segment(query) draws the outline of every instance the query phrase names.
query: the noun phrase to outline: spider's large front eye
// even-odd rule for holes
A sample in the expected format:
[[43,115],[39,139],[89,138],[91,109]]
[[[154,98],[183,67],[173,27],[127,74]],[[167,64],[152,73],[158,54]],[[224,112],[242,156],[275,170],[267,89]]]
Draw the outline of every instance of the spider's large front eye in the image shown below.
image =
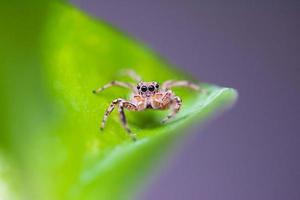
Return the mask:
[[153,85],[150,85],[148,88],[149,91],[153,92],[155,89]]
[[147,91],[147,87],[146,86],[142,86],[141,89],[142,92],[146,92]]

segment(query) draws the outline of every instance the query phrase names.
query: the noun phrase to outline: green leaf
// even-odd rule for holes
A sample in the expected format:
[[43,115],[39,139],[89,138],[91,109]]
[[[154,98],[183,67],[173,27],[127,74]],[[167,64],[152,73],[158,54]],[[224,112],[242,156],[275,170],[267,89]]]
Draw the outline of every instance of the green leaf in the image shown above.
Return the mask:
[[[159,122],[169,111],[126,112],[130,126],[138,138],[137,142],[132,141],[121,126],[116,111],[109,117],[105,131],[100,133],[99,126],[105,110],[114,98],[128,98],[128,89],[112,88],[96,96],[90,91],[115,79],[129,81],[130,79],[119,75],[120,70],[128,68],[136,70],[145,80],[162,82],[169,79],[192,79],[176,69],[145,46],[104,22],[100,22],[91,18],[71,6],[61,3],[38,4],[33,2],[25,7],[19,6],[17,10],[10,6],[6,7],[2,19],[10,15],[23,16],[22,20],[12,23],[1,23],[1,27],[7,27],[6,32],[1,33],[2,44],[7,44],[8,49],[1,48],[2,65],[0,86],[2,93],[0,109],[3,111],[0,119],[3,123],[0,128],[0,190],[7,199],[71,200],[92,199],[131,199],[147,180],[147,177],[164,157],[175,141],[180,139],[188,133],[185,128],[194,123],[198,123],[208,118],[218,109],[232,104],[237,96],[235,90],[207,84],[200,84],[208,92],[200,93],[183,89],[175,89],[176,94],[183,99],[183,107],[175,119],[164,125]],[[39,9],[38,13],[27,15],[33,8]]]

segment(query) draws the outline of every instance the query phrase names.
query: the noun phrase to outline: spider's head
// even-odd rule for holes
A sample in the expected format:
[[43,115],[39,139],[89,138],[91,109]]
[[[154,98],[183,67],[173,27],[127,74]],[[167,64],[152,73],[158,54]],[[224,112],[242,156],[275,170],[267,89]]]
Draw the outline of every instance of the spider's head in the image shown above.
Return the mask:
[[138,93],[145,97],[149,97],[157,92],[158,92],[159,88],[159,84],[156,82],[139,82],[137,85],[137,87]]

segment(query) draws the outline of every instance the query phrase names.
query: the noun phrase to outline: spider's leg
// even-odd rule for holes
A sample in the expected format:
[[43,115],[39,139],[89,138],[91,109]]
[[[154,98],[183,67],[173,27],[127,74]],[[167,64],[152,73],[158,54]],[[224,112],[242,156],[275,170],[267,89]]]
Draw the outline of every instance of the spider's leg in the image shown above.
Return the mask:
[[165,92],[165,93],[161,100],[163,105],[166,105],[170,103],[170,99],[171,100],[173,95],[174,95],[172,91],[168,90],[170,91]]
[[141,77],[133,70],[122,70],[121,73],[122,75],[126,75],[130,77],[137,82],[138,82],[142,81]]
[[124,108],[129,109],[127,110],[137,111],[137,109],[136,105],[133,104],[127,101],[123,101],[123,100],[119,102],[119,111],[118,109],[120,117],[120,118],[122,125],[124,128],[128,133],[131,138],[135,141],[136,141],[136,135],[132,133],[131,129],[128,126],[126,118],[124,111]]
[[122,101],[122,99],[116,99],[113,101],[112,102],[105,112],[104,116],[103,117],[100,129],[103,130],[105,126],[107,119],[110,114],[114,109],[117,104],[119,104],[120,101]]
[[94,95],[95,94],[97,94],[110,87],[115,86],[123,87],[128,88],[134,90],[135,90],[135,87],[130,83],[118,81],[113,81],[107,84],[102,87],[98,88],[99,89],[93,90]]
[[177,81],[171,80],[164,82],[162,86],[162,89],[165,90],[171,89],[173,87],[185,87],[190,88],[197,91],[201,89],[200,88],[199,85],[198,85],[186,80]]
[[180,98],[176,96],[172,99],[172,105],[171,109],[172,109],[171,113],[165,118],[162,121],[162,123],[164,123],[168,121],[168,120],[172,118],[177,114],[181,107],[182,102]]

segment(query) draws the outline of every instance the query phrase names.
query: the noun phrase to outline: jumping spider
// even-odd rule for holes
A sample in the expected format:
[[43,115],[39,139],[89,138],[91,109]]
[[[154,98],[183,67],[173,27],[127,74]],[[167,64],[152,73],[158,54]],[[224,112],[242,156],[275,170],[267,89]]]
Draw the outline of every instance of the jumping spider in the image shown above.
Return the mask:
[[180,81],[176,81],[170,80],[163,83],[161,87],[158,83],[154,81],[150,82],[144,82],[133,70],[129,70],[124,73],[136,81],[137,85],[125,82],[117,81],[113,81],[107,84],[100,88],[93,91],[94,94],[97,94],[110,87],[115,86],[125,87],[132,90],[132,94],[130,100],[126,100],[119,98],[114,100],[107,109],[104,115],[101,125],[101,130],[103,130],[105,126],[108,117],[117,105],[120,118],[121,122],[123,126],[126,130],[131,138],[135,141],[136,139],[136,135],[132,133],[131,129],[128,126],[124,112],[124,108],[130,111],[141,111],[147,109],[153,109],[162,110],[171,109],[171,113],[161,121],[164,123],[176,115],[180,109],[182,102],[180,98],[174,94],[174,92],[170,89],[173,87],[187,87],[192,89],[198,91],[200,90],[199,86],[188,81],[184,80]]

